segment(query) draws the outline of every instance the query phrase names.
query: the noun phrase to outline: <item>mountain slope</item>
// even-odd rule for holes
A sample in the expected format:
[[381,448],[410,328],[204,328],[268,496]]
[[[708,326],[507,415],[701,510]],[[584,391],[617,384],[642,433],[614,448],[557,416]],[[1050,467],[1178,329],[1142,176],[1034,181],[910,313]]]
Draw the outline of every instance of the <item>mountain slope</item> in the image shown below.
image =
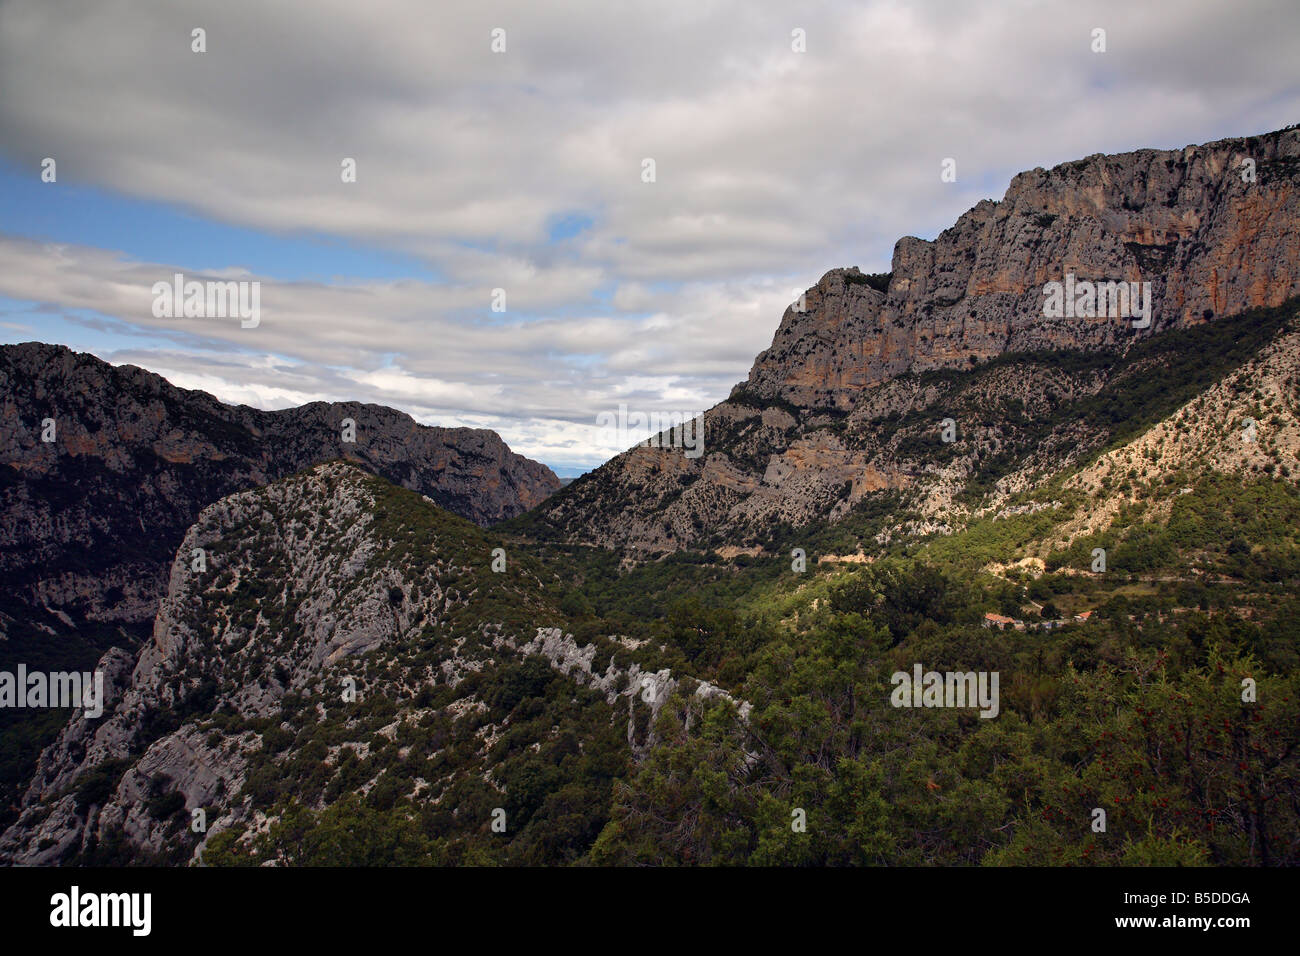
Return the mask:
[[[383,808],[411,799],[424,829],[409,835],[422,852],[457,859],[495,843],[515,860],[577,856],[596,838],[613,779],[651,739],[647,728],[680,681],[653,663],[654,654],[603,636],[575,641],[555,607],[555,575],[525,555],[513,553],[500,573],[489,569],[498,542],[481,529],[346,462],[334,462],[209,505],[188,533],[172,565],[151,641],[133,658],[113,648],[101,663],[111,689],[103,718],[77,714],[44,754],[22,802],[22,817],[0,839],[0,856],[14,863],[183,861],[195,858],[206,838],[223,835],[210,862],[314,862],[277,842],[281,827],[348,813],[347,794],[384,795]],[[507,836],[498,839],[489,828],[494,807],[506,810]],[[200,836],[188,828],[196,808],[205,811],[208,830]],[[689,688],[699,698],[725,697],[714,688],[691,681]],[[384,826],[406,834],[410,820],[384,815]],[[206,554],[205,570],[195,572],[190,555],[198,547]]]
[[[159,376],[131,366],[116,367],[62,347],[30,343],[0,347],[0,383],[5,401],[0,424],[0,512],[4,516],[0,555],[6,597],[40,615],[46,608],[90,621],[135,622],[152,620],[163,581],[162,573],[183,533],[204,505],[234,491],[263,484],[318,462],[344,456],[482,525],[498,521],[535,506],[560,485],[546,466],[513,454],[492,431],[427,427],[392,409],[354,403],[317,403],[273,413],[222,404],[208,394],[175,388]],[[343,440],[342,420],[355,421],[355,442]],[[42,441],[47,418],[54,423],[53,442]]]
[[[757,358],[747,381],[704,415],[704,455],[687,459],[679,449],[637,446],[569,485],[513,527],[534,535],[658,554],[686,547],[758,545],[781,530],[840,520],[861,504],[905,493],[923,513],[951,503],[997,457],[1000,474],[1030,467],[1060,471],[1106,438],[1105,429],[1066,422],[1070,405],[1087,404],[1113,381],[1113,370],[1151,338],[1192,331],[1255,310],[1277,309],[1300,294],[1300,130],[1292,129],[1171,152],[1148,151],[1097,157],[1016,176],[1001,203],[983,202],[931,243],[911,238],[898,242],[890,275],[867,276],[854,269],[833,270],[805,295],[804,311],[788,308],[769,348]],[[1044,286],[1071,274],[1084,281],[1150,281],[1153,304],[1149,328],[1122,317],[1049,318],[1044,315]],[[1017,426],[1056,422],[1039,447],[1008,448],[1005,439]],[[1241,160],[1256,162],[1254,180],[1243,179]]]
[[[110,646],[131,647],[146,639],[167,582],[167,569],[185,532],[205,506],[232,492],[260,486],[320,461],[347,457],[475,522],[486,525],[534,506],[560,486],[548,467],[515,454],[490,430],[429,428],[392,409],[355,403],[317,404],[273,412],[223,404],[206,393],[175,388],[159,376],[132,366],[117,367],[60,346],[31,343],[0,347],[0,571],[0,671],[22,663],[34,670],[86,669]],[[57,713],[5,709],[0,712],[0,821],[40,750],[57,730]],[[343,442],[342,421],[355,420],[355,442]]]

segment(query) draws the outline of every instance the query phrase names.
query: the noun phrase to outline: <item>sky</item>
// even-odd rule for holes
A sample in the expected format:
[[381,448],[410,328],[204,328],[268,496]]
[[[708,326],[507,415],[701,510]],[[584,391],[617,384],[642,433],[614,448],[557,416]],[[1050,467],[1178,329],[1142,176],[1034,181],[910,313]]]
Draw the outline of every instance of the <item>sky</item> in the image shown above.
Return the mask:
[[[1276,129],[1300,121],[1300,6],[1295,0],[1139,2],[767,2],[748,0],[494,2],[490,0],[166,0],[0,0],[0,342],[49,341],[145,368],[228,401],[275,409],[317,400],[360,400],[398,407],[426,424],[493,428],[517,451],[572,476],[619,453],[630,441],[597,425],[600,413],[695,414],[723,400],[770,341],[787,305],[832,267],[888,272],[895,241],[908,234],[930,239],[981,199],[1001,199],[1013,174],[1098,153],[1181,146]],[[259,282],[259,320],[157,314],[154,286],[179,272],[188,280]],[[944,159],[955,159],[956,181],[941,177]]]

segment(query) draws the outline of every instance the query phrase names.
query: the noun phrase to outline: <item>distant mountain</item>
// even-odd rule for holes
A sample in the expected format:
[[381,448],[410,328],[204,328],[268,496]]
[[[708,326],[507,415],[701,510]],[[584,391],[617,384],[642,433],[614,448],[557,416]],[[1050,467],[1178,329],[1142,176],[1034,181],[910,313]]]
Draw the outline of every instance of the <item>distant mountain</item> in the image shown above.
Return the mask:
[[[146,621],[155,614],[164,568],[184,532],[204,506],[234,491],[260,485],[334,457],[352,460],[478,524],[487,525],[534,507],[561,485],[548,467],[513,453],[489,430],[424,426],[393,408],[355,403],[316,403],[276,412],[223,404],[207,393],[176,388],[157,375],[132,366],[117,367],[60,346],[28,343],[0,348],[0,385],[5,401],[0,439],[0,512],[4,517],[0,559],[6,594],[24,604],[99,620]],[[43,421],[53,421],[52,441],[43,441]],[[345,440],[345,419],[354,422],[354,440]]]
[[[996,498],[1024,485],[1012,473],[1060,471],[1111,439],[1104,415],[1079,416],[1158,371],[1171,348],[1206,385],[1205,371],[1242,352],[1229,334],[1179,340],[1177,335],[1255,310],[1280,307],[1300,294],[1300,127],[1172,151],[1143,150],[1115,156],[1100,155],[1015,176],[1002,202],[983,201],[932,242],[908,237],[897,242],[890,274],[866,275],[855,268],[832,270],[785,312],[772,343],[727,400],[704,413],[704,454],[687,458],[678,448],[637,446],[573,482],[516,525],[530,534],[656,554],[691,547],[756,546],[786,532],[880,507],[886,496],[905,495],[930,514],[971,489]],[[1081,283],[1135,283],[1131,311],[1150,303],[1147,315],[1090,315],[1085,297],[1055,315],[1045,290],[1059,282],[1063,292]],[[1216,348],[1199,371],[1187,349]]]
[[553,465],[552,469],[557,476],[563,481],[570,481],[577,478],[591,470],[590,466],[565,466]]

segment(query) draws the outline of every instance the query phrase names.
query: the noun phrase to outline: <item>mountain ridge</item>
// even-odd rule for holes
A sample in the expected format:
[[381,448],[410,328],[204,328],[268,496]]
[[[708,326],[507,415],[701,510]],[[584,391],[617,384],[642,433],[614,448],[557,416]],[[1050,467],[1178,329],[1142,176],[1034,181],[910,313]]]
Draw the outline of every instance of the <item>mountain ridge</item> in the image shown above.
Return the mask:
[[[219,500],[204,509],[176,552],[150,640],[133,655],[113,647],[97,665],[105,677],[105,709],[99,718],[76,713],[41,756],[22,798],[19,821],[0,832],[0,859],[13,863],[198,861],[213,838],[225,862],[248,861],[272,826],[296,812],[326,813],[347,785],[367,795],[381,782],[398,797],[415,797],[440,818],[436,827],[462,841],[480,828],[456,824],[470,791],[486,825],[493,802],[509,810],[515,833],[538,808],[532,795],[509,792],[498,779],[513,779],[522,748],[496,746],[538,716],[524,688],[552,686],[555,719],[589,723],[587,747],[597,739],[623,762],[654,744],[653,721],[678,687],[701,703],[733,701],[743,717],[749,707],[709,683],[673,676],[652,654],[608,637],[567,633],[568,617],[556,608],[553,572],[516,550],[502,572],[488,568],[497,541],[486,531],[341,459]],[[207,828],[197,836],[182,810],[204,810]],[[304,759],[286,745],[302,730],[313,738],[301,742]],[[189,559],[194,547],[208,555],[201,571]]]
[[[147,580],[156,580],[158,567],[202,506],[240,488],[260,485],[313,463],[338,457],[355,459],[374,472],[431,497],[450,510],[482,524],[502,520],[539,503],[561,485],[548,467],[515,454],[491,430],[424,426],[403,412],[375,404],[318,402],[273,412],[222,403],[206,392],[177,388],[160,376],[134,366],[113,366],[93,356],[40,342],[0,347],[0,383],[5,395],[0,451],[5,486],[0,504],[8,531],[0,546],[0,572],[26,594],[29,606],[67,609],[88,593],[119,586],[128,592],[123,609],[92,608],[99,619],[135,621],[151,618],[158,587],[147,587],[132,598],[131,585],[121,573],[104,589],[92,573],[86,587],[79,586],[73,549],[84,554],[106,549],[144,559],[133,564]],[[118,508],[93,514],[84,505],[100,495],[115,499]],[[43,421],[54,421],[54,442],[42,441]],[[347,442],[342,427],[344,418],[354,421],[355,440]]]
[[[1122,348],[1128,339],[1252,308],[1275,306],[1300,293],[1300,239],[1290,225],[1300,213],[1300,127],[1173,150],[1142,150],[1087,158],[1016,174],[1001,201],[983,200],[930,242],[908,235],[897,242],[886,287],[854,268],[830,270],[804,295],[805,309],[788,308],[769,348],[756,359],[743,388],[808,406],[827,403],[849,408],[855,392],[903,372],[960,366],[1009,351],[1032,351],[1063,347]],[[1131,329],[1104,315],[1088,321],[1045,318],[1042,287],[1073,272],[1080,280],[1151,281],[1156,308],[1148,330]]]
[[[704,415],[704,455],[688,460],[674,447],[635,446],[564,488],[515,526],[561,539],[655,555],[744,535],[748,545],[763,537],[762,527],[839,519],[858,503],[880,493],[915,492],[964,479],[971,463],[998,456],[1007,420],[993,407],[974,419],[943,403],[955,376],[1006,356],[1082,353],[1079,374],[1061,381],[1057,369],[1036,360],[1000,365],[1005,380],[987,383],[986,393],[1032,419],[1104,387],[1107,365],[1154,337],[1294,301],[1300,287],[1300,128],[1172,150],[1102,155],[1016,175],[1001,202],[983,200],[931,242],[905,236],[896,246],[891,273],[869,277],[855,268],[831,270],[784,314],[771,345],[756,358],[748,377]],[[1046,317],[1043,287],[1069,275],[1088,281],[1150,282],[1154,307],[1146,328],[1117,316]],[[946,478],[958,447],[967,453]],[[953,442],[943,437],[950,420]]]
[[[347,458],[483,525],[533,507],[561,485],[549,468],[513,453],[493,431],[422,426],[405,413],[374,404],[320,402],[275,412],[224,404],[208,393],[178,388],[161,376],[135,366],[116,366],[63,346],[29,343],[0,346],[0,571],[0,670],[18,663],[56,671],[88,669],[110,647],[132,647],[147,640],[176,547],[203,508],[229,494],[263,485],[320,461]],[[15,743],[0,759],[0,807],[11,799],[55,726],[42,711],[0,711],[0,725]],[[355,442],[344,441],[343,419],[354,421]],[[45,731],[28,733],[40,722]]]

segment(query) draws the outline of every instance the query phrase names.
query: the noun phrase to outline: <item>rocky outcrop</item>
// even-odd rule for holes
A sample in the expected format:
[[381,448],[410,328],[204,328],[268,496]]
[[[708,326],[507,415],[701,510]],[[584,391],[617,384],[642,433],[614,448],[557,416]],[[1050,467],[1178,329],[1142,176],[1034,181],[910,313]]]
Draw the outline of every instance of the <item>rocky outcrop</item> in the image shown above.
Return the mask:
[[[531,509],[561,486],[548,467],[513,453],[492,430],[426,427],[392,408],[358,403],[315,403],[278,412],[226,405],[206,393],[175,388],[159,376],[132,366],[117,367],[59,346],[31,343],[0,348],[0,574],[6,579],[0,617],[45,619],[58,632],[57,612],[77,622],[141,623],[152,619],[165,582],[165,568],[185,531],[203,507],[233,492],[262,485],[326,460],[345,458],[456,513],[484,526]],[[355,441],[344,435],[344,419],[355,423]]]
[[[112,649],[101,662],[109,706],[98,720],[78,712],[41,759],[23,801],[24,815],[0,842],[0,855],[23,863],[52,863],[119,828],[142,854],[162,852],[175,821],[150,814],[149,803],[161,789],[183,795],[185,809],[210,811],[219,830],[222,817],[239,813],[230,803],[242,784],[246,751],[261,749],[256,737],[217,735],[210,743],[194,724],[218,706],[249,720],[271,716],[286,693],[312,687],[329,667],[366,653],[409,631],[414,620],[452,603],[437,583],[435,562],[421,605],[393,605],[389,589],[405,580],[397,567],[371,565],[385,543],[374,533],[375,501],[357,467],[338,461],[256,491],[238,493],[208,506],[187,534],[170,567],[167,591],[156,616],[152,638],[133,661],[122,649]],[[102,801],[77,796],[88,774],[117,766],[119,775]],[[204,552],[201,570],[195,570],[194,549]]]
[[[1003,353],[1068,348],[1122,348],[1137,337],[1259,307],[1278,305],[1300,293],[1300,129],[1293,128],[1260,136],[1225,140],[1175,151],[1142,150],[1115,156],[1102,155],[1016,175],[1001,202],[983,201],[930,243],[910,236],[896,243],[890,275],[868,278],[855,269],[833,269],[804,295],[803,312],[788,308],[769,348],[758,357],[743,388],[761,396],[782,398],[801,406],[854,407],[863,389],[908,371],[965,367]],[[1148,328],[1114,317],[1044,316],[1044,285],[1069,276],[1088,281],[1151,282],[1153,309]]]
[[[628,711],[627,734],[629,744],[634,753],[644,756],[657,740],[653,728],[662,708],[679,689],[703,701],[724,701],[735,706],[737,715],[742,720],[747,720],[752,710],[752,704],[739,700],[710,682],[676,678],[668,668],[645,672],[635,660],[624,669],[611,661],[601,673],[592,667],[597,650],[594,644],[579,645],[573,636],[556,627],[539,627],[535,637],[527,643],[517,643],[510,638],[494,637],[494,647],[508,647],[523,654],[543,657],[555,669],[581,686],[591,687],[603,694],[610,706],[618,706],[623,700]],[[647,730],[640,740],[637,735],[636,707],[644,703],[648,715],[644,722]]]
[[261,488],[229,496],[205,508],[177,550],[150,640],[133,656],[116,647],[103,656],[104,714],[94,719],[79,711],[44,752],[20,802],[19,817],[0,837],[0,863],[112,862],[198,862],[209,840],[236,827],[262,827],[283,803],[260,794],[258,783],[293,772],[316,779],[317,792],[289,791],[292,797],[322,810],[340,795],[371,786],[363,780],[327,789],[328,778],[349,768],[342,750],[378,761],[374,752],[400,737],[376,776],[412,761],[413,740],[425,739],[424,776],[406,775],[412,798],[422,803],[463,792],[464,778],[511,780],[509,761],[534,752],[527,747],[497,748],[501,734],[525,723],[510,707],[534,708],[545,680],[504,705],[502,682],[483,678],[485,669],[500,675],[532,657],[569,682],[551,697],[599,709],[598,724],[626,718],[628,753],[641,753],[653,743],[653,720],[674,692],[698,702],[731,701],[743,720],[751,708],[712,684],[674,676],[650,656],[633,659],[640,645],[611,637],[581,645],[561,625],[567,623],[546,598],[540,565],[512,554],[512,574],[488,569],[496,538],[346,462],[331,462]]

